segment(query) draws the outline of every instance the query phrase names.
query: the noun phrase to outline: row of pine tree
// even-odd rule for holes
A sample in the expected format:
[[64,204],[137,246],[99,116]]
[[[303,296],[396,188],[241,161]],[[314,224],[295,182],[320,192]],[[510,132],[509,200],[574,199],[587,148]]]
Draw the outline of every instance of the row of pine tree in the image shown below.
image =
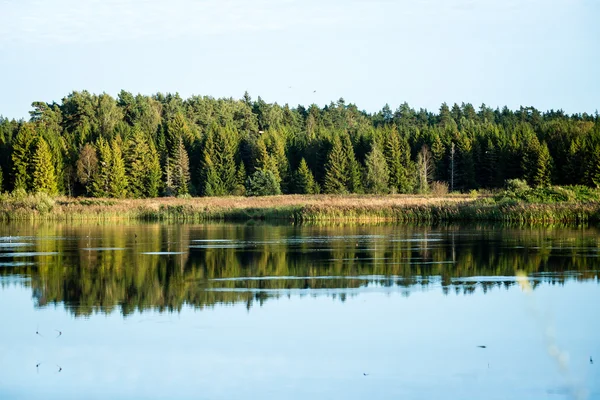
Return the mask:
[[206,196],[335,193],[404,193],[427,192],[433,181],[445,182],[452,191],[502,187],[507,179],[523,179],[533,186],[576,184],[600,187],[600,115],[578,114],[568,115],[561,111],[541,112],[533,108],[493,109],[482,104],[477,111],[471,104],[442,105],[437,113],[412,109],[405,102],[394,111],[387,105],[379,112],[370,114],[341,99],[322,108],[315,105],[292,108],[264,102],[260,97],[254,102],[247,93],[241,100],[194,96],[184,100],[177,94],[143,96],[121,91],[116,100],[107,94],[96,95],[83,91],[69,94],[59,103],[33,102],[30,121],[0,118],[0,188],[6,191],[19,189],[56,195],[133,198],[192,195]]

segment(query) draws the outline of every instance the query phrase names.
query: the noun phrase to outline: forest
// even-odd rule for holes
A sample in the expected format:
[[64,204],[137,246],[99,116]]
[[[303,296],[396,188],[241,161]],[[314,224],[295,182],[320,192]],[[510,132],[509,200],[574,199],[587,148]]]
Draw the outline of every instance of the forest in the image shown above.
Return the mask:
[[377,113],[367,113],[341,99],[321,108],[314,104],[308,107],[271,104],[245,93],[242,99],[195,96],[185,99],[176,94],[135,95],[121,90],[116,99],[108,95],[74,91],[57,103],[33,102],[29,121],[0,117],[0,190],[56,195],[123,198],[290,194],[409,193],[428,193],[434,189],[467,192],[471,190],[502,188],[507,180],[520,179],[535,187],[554,185],[583,185],[600,188],[600,118],[598,114],[567,114],[560,110],[543,112],[531,107],[492,109],[483,104],[477,109],[471,104],[442,104],[437,112],[411,108],[406,102],[394,110],[387,104]]

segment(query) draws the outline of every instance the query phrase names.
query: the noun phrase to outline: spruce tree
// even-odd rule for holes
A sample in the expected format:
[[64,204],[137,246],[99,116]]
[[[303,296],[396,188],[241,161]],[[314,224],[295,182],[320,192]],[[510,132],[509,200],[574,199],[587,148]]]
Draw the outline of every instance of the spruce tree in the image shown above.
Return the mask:
[[313,175],[308,166],[304,158],[302,158],[297,171],[296,172],[294,182],[294,189],[295,193],[302,194],[315,194],[318,192],[316,183],[314,179]]
[[134,129],[133,134],[128,143],[126,154],[126,168],[129,186],[128,191],[129,196],[136,198],[146,197],[146,187],[147,183],[146,179],[149,169],[150,149],[142,132],[138,129]]
[[0,193],[4,192],[3,191],[3,172],[1,167],[0,169]]
[[387,163],[378,143],[373,143],[371,152],[367,154],[365,162],[366,166],[366,186],[369,193],[378,194],[385,194],[389,192],[388,182],[389,184],[389,173]]
[[386,136],[384,150],[384,155],[387,161],[390,178],[389,185],[393,192],[400,193],[408,193],[412,191],[413,187],[411,180],[411,169],[412,164],[410,158],[410,148],[407,141],[400,137],[395,127],[386,131]]
[[235,195],[241,196],[245,194],[245,184],[247,177],[246,170],[243,162],[240,162],[239,168],[237,169],[236,178],[236,185],[235,189],[233,193]]
[[181,195],[185,195],[189,194],[190,175],[189,170],[189,158],[182,139],[181,137],[173,158],[171,160],[170,165],[172,169],[173,182],[174,194],[178,196]]
[[33,164],[32,162],[35,149],[34,145],[36,134],[32,125],[28,123],[24,123],[20,128],[14,140],[12,156],[14,180],[14,189],[32,190],[32,183]]
[[346,167],[347,165],[346,175],[347,173],[346,187],[350,193],[362,193],[363,191],[361,179],[362,174],[360,165],[356,159],[352,143],[348,133],[345,131],[342,135],[342,142],[344,154],[346,158],[347,162]]
[[212,153],[212,157],[217,174],[220,178],[221,182],[220,195],[226,195],[230,194],[235,190],[236,184],[236,174],[235,153],[236,149],[235,138],[236,135],[230,127],[224,128],[218,127],[214,132],[214,152]]
[[122,141],[118,135],[117,138],[113,139],[111,145],[111,150],[112,154],[111,159],[109,183],[109,193],[111,197],[120,198],[126,197],[127,193],[128,181],[126,172],[125,163],[122,152]]
[[534,175],[532,181],[535,186],[550,186],[551,166],[551,158],[548,147],[546,143],[542,143],[539,148],[535,162],[534,171]]
[[55,171],[49,146],[45,140],[40,136],[37,141],[36,148],[33,158],[33,174],[32,191],[54,195],[57,193],[57,184]]
[[600,188],[600,144],[593,145],[591,144],[587,146],[588,148],[588,161],[586,171],[587,184],[591,186],[595,186],[596,188]]
[[110,184],[112,164],[112,152],[109,143],[100,135],[96,144],[98,156],[98,167],[95,173],[91,187],[91,192],[94,197],[108,197],[111,195]]
[[134,127],[134,131],[128,144],[126,155],[126,166],[128,181],[128,195],[135,198],[146,197],[156,197],[158,194],[161,175],[160,164],[158,154],[152,140],[139,129]]
[[149,145],[150,151],[148,159],[147,172],[145,179],[146,185],[144,193],[145,197],[158,197],[160,190],[162,173],[161,168],[159,154],[152,140],[150,140]]
[[211,129],[208,133],[203,146],[201,166],[200,174],[201,178],[201,192],[203,196],[221,196],[225,195],[224,185],[219,175],[215,161],[216,148],[214,141],[214,129]]
[[342,146],[342,143],[338,135],[334,135],[333,140],[332,147],[329,153],[326,169],[324,187],[325,193],[336,194],[343,194],[348,193],[348,189],[346,185],[347,175],[347,162],[346,155]]

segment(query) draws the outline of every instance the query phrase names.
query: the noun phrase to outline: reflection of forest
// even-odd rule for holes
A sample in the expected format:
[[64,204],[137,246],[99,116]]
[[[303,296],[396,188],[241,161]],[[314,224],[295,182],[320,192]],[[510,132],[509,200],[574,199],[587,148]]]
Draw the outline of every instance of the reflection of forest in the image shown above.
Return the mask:
[[[32,278],[20,282],[31,287],[38,306],[63,302],[75,315],[86,315],[96,311],[110,312],[118,306],[125,315],[137,309],[179,310],[185,303],[200,308],[222,303],[246,302],[249,308],[256,301],[261,302],[270,297],[295,293],[322,293],[318,289],[343,299],[355,289],[376,286],[406,288],[440,286],[445,293],[470,293],[478,288],[482,290],[513,285],[516,270],[523,270],[536,277],[534,284],[541,282],[561,283],[568,279],[597,279],[600,268],[600,236],[596,229],[516,229],[486,226],[465,228],[457,227],[430,228],[403,226],[345,226],[341,227],[234,225],[178,225],[156,224],[80,226],[52,224],[48,225],[12,226],[0,228],[3,246],[0,250],[0,273],[4,276],[23,276]],[[52,255],[10,256],[14,252],[59,253]],[[29,246],[11,248],[8,242],[33,243]],[[150,255],[143,252],[170,252],[183,254]],[[465,280],[460,277],[495,277]],[[21,262],[21,266],[9,266],[13,262]],[[24,261],[34,265],[22,265]]]

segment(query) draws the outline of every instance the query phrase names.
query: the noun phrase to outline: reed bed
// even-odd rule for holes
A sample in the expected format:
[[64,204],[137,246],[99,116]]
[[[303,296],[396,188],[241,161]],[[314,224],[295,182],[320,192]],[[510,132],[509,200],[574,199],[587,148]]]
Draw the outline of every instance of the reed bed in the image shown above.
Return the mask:
[[295,223],[334,222],[358,222],[362,223],[399,222],[432,223],[470,221],[495,221],[521,224],[546,223],[580,224],[600,221],[600,202],[563,202],[551,204],[541,204],[516,201],[498,201],[490,197],[476,197],[465,195],[451,195],[440,197],[409,195],[389,195],[385,196],[363,195],[336,196],[332,195],[289,195],[262,197],[240,197],[127,199],[51,198],[40,194],[18,198],[5,195],[0,198],[0,221],[23,220],[74,221],[83,220],[105,220],[177,221],[186,222],[270,220]]

